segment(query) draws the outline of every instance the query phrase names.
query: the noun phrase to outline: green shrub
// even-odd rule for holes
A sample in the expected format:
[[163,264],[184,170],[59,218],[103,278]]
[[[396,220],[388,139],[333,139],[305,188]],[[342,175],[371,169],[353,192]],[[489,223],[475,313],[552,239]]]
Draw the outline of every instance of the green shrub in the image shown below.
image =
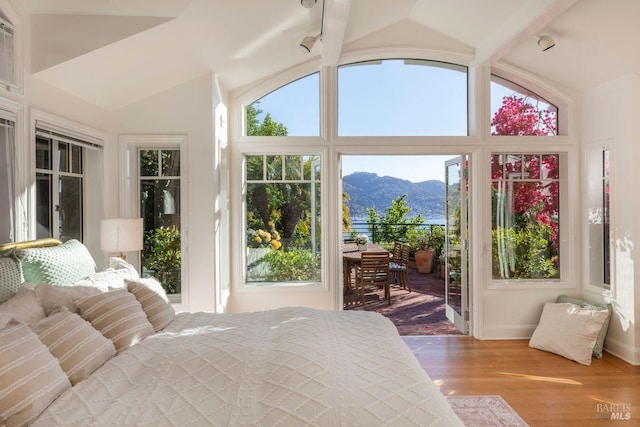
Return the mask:
[[148,233],[145,237],[145,243],[143,253],[143,265],[152,275],[158,279],[165,289],[168,294],[180,293],[181,263],[181,236],[179,231],[175,225],[170,227],[160,227]]
[[319,257],[306,250],[295,249],[291,251],[271,251],[263,258],[269,264],[269,273],[265,279],[268,281],[320,281],[320,262]]

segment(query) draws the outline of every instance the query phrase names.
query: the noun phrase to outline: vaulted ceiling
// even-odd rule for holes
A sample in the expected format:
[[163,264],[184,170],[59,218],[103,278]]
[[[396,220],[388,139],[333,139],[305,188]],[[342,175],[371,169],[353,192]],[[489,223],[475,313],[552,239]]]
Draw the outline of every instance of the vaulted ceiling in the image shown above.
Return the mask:
[[[344,54],[357,49],[376,46],[431,49],[459,53],[473,57],[472,63],[483,64],[499,61],[543,77],[558,85],[581,91],[603,82],[631,72],[640,74],[640,50],[634,45],[640,38],[640,2],[633,0],[326,0],[318,0],[314,8],[302,8],[299,0],[81,0],[21,0],[31,18],[31,73],[37,78],[103,108],[114,110],[188,81],[206,73],[215,73],[226,90],[234,90],[299,64],[319,58],[322,65],[337,65]],[[303,37],[319,34],[322,26],[323,38],[308,54],[298,47]],[[544,53],[537,45],[537,35],[552,35],[557,45]]]

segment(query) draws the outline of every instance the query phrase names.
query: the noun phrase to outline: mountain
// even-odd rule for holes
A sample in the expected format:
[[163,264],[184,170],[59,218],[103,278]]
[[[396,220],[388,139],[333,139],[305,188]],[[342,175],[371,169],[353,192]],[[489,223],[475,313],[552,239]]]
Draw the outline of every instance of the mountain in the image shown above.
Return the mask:
[[416,183],[407,180],[386,176],[379,176],[375,173],[363,172],[357,172],[343,177],[343,188],[350,198],[348,205],[351,218],[367,218],[366,208],[374,207],[381,215],[385,215],[385,209],[389,207],[394,199],[406,193],[408,205],[411,209],[409,217],[417,216],[422,211],[426,219],[439,221],[444,217],[445,185],[443,181],[432,180]]

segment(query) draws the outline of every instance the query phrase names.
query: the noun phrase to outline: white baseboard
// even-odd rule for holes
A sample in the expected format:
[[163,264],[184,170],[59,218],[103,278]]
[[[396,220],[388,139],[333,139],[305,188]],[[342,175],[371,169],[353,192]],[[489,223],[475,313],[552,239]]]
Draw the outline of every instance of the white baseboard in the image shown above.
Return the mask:
[[640,365],[640,348],[631,346],[613,338],[607,337],[605,341],[604,350],[609,353],[633,365]]

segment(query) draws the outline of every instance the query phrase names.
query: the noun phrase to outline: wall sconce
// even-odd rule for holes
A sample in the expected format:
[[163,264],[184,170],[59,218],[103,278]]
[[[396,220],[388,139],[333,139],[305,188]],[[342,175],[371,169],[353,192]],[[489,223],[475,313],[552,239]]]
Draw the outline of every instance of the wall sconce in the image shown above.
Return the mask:
[[553,38],[552,37],[547,35],[544,35],[539,37],[538,42],[539,47],[541,48],[543,52],[548,50],[555,46],[555,42]]
[[106,252],[110,252],[119,253],[119,257],[126,261],[126,252],[131,252],[138,251],[143,249],[143,218],[114,218],[112,219],[104,219],[101,223],[101,249]]
[[314,7],[317,2],[317,0],[301,0],[301,3],[302,7],[309,9]]

